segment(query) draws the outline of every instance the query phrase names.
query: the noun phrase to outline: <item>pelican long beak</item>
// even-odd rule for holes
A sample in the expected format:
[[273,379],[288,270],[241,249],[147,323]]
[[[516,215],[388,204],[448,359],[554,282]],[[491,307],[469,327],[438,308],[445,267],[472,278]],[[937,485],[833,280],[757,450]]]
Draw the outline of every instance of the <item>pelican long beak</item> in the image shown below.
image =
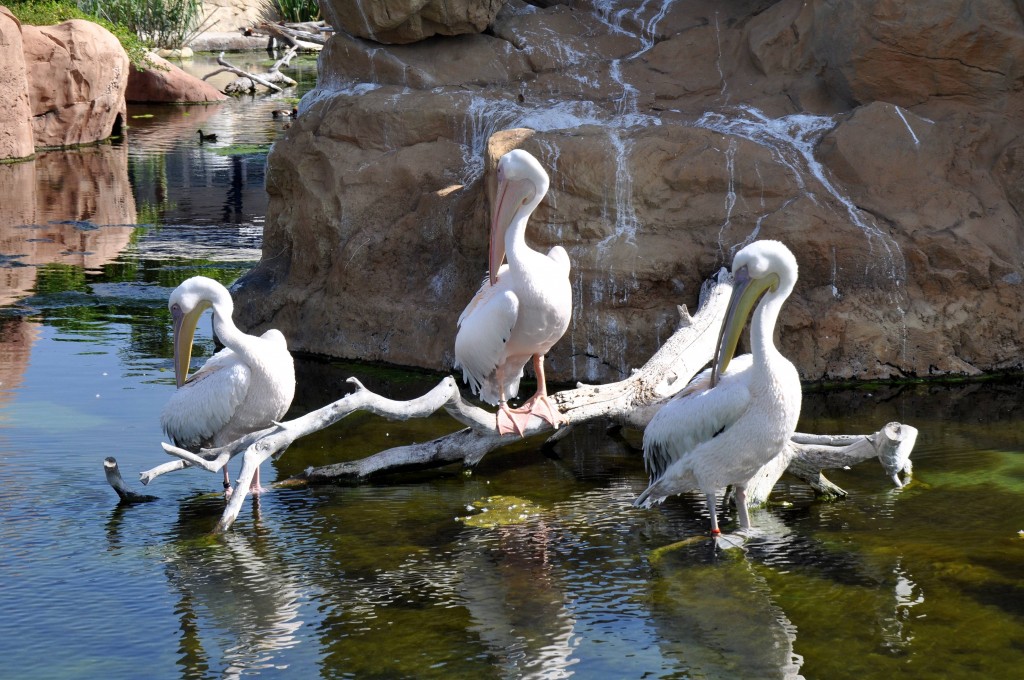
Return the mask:
[[779,284],[779,276],[773,273],[762,278],[752,279],[749,275],[748,269],[745,265],[734,273],[733,289],[723,322],[718,344],[712,366],[711,387],[716,385],[720,374],[724,373],[735,353],[739,339],[751,313],[760,299],[767,291],[776,289]]
[[496,204],[493,212],[490,233],[489,256],[489,279],[492,286],[496,283],[498,271],[506,255],[505,240],[505,235],[518,211],[532,194],[532,185],[529,181],[517,180],[503,180],[498,185],[496,195]]
[[176,384],[179,389],[187,379],[190,365],[192,347],[195,331],[199,320],[205,310],[210,304],[201,304],[188,313],[183,313],[179,307],[175,306],[172,310],[174,361]]

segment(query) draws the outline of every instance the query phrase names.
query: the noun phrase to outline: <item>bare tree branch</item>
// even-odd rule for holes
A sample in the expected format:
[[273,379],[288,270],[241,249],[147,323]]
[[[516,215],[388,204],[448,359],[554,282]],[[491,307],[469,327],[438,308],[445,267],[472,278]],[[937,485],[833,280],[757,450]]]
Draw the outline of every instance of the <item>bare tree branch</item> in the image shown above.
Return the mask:
[[[229,72],[233,73],[241,78],[247,78],[253,82],[276,92],[283,92],[282,88],[266,79],[247,72],[235,66],[223,58],[224,54],[223,50],[218,57],[217,62],[223,67],[207,74],[202,78],[205,80],[217,74],[224,72]],[[229,89],[233,84],[238,82],[237,80],[224,89]],[[290,84],[294,85],[296,81],[292,81]]]

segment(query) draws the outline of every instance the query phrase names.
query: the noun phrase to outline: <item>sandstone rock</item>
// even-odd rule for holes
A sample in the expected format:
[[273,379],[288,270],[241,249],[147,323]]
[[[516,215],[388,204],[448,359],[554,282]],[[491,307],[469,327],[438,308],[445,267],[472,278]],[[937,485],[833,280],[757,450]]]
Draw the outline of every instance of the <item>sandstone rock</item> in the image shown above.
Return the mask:
[[126,118],[125,91],[128,79],[129,59],[117,39],[106,29],[88,21],[72,20],[55,26],[43,27],[23,26],[23,38],[36,146],[51,147],[89,143],[107,138],[122,126]]
[[436,35],[456,35],[482,32],[494,19],[503,4],[503,0],[325,0],[320,6],[325,19],[333,26],[355,36],[387,44],[408,44]]
[[800,263],[800,281],[780,320],[778,340],[806,379],[859,379],[977,373],[1024,366],[1024,210],[1024,93],[1020,89],[1021,17],[990,1],[965,14],[951,4],[925,10],[899,3],[766,2],[622,3],[614,13],[592,10],[583,3],[532,7],[513,1],[496,17],[490,33],[389,48],[338,35],[323,52],[319,87],[303,102],[303,113],[268,155],[267,189],[271,196],[262,262],[239,285],[236,314],[251,329],[276,325],[296,350],[449,370],[457,317],[486,272],[489,173],[500,150],[514,144],[532,152],[551,173],[551,189],[532,219],[527,238],[540,251],[560,242],[571,255],[574,321],[546,362],[555,380],[596,382],[618,379],[646,360],[677,324],[676,304],[697,305],[699,286],[749,240],[775,237],[791,245]]
[[253,0],[203,0],[202,9],[204,20],[202,32],[192,38],[189,46],[196,51],[239,51],[264,49],[268,43],[267,36],[245,35],[245,30],[267,19],[277,20],[277,13],[270,9],[270,17],[265,17],[265,9],[273,7],[272,3],[251,2]]
[[980,0],[965,12],[963,4],[954,0],[943,0],[924,6],[887,0],[868,0],[863,2],[815,3],[812,44],[819,62],[831,65],[825,74],[835,92],[858,104],[881,100],[909,107],[940,99],[975,103],[1002,96],[1024,77],[1024,16],[1019,5],[998,0]]
[[133,64],[130,69],[125,97],[128,102],[170,103],[201,103],[223,101],[228,98],[210,84],[184,71],[172,63],[152,53],[149,58],[153,66],[144,71],[139,71]]
[[29,104],[28,89],[20,23],[6,7],[0,7],[0,110],[5,111],[0,123],[0,160],[32,156],[34,150],[34,140],[30,121],[31,111]]

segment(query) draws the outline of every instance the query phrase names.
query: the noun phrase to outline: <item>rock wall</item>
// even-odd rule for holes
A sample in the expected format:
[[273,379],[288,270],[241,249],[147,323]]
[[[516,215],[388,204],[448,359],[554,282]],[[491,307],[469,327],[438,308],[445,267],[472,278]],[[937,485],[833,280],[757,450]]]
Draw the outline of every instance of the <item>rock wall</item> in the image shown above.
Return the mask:
[[336,0],[321,3],[321,11],[329,24],[354,36],[388,44],[406,44],[416,42],[435,35],[455,35],[480,33],[488,27],[504,4],[504,0]]
[[[643,363],[676,326],[676,304],[697,305],[699,286],[749,240],[776,237],[792,247],[800,263],[800,280],[780,319],[779,344],[808,380],[966,374],[1024,366],[1024,30],[1019,2],[982,0],[969,6],[946,0],[922,6],[888,1],[592,2],[526,4],[509,0],[485,32],[389,46],[339,33],[321,54],[319,86],[302,101],[300,116],[268,156],[269,207],[262,262],[238,285],[238,315],[249,328],[279,327],[293,348],[328,355],[450,370],[456,319],[486,272],[489,169],[496,163],[487,141],[504,129],[526,129],[496,138],[496,148],[519,145],[536,155],[552,176],[551,191],[531,221],[528,238],[538,250],[560,242],[570,254],[574,292],[574,322],[546,363],[555,380],[616,380]],[[323,2],[327,14],[351,3]]]

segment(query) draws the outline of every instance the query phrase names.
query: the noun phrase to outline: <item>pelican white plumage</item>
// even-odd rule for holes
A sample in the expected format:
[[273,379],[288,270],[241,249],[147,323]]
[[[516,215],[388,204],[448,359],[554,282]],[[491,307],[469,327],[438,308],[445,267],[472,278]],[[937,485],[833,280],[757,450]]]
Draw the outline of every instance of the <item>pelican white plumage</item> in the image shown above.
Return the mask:
[[[757,241],[740,250],[733,259],[734,285],[712,367],[701,373],[655,415],[645,430],[643,443],[645,462],[652,479],[650,485],[634,502],[639,508],[662,502],[668,496],[699,488],[706,496],[713,534],[720,534],[715,506],[716,490],[733,485],[741,530],[751,528],[746,501],[746,483],[765,464],[781,452],[795,430],[800,411],[802,395],[798,371],[774,346],[773,331],[780,311],[797,280],[797,261],[788,248],[778,241]],[[752,352],[732,360],[740,335],[752,310],[750,338]]]
[[[232,320],[233,302],[229,292],[223,285],[207,277],[197,276],[184,281],[171,294],[168,305],[173,321],[175,375],[178,388],[164,407],[160,424],[176,446],[194,451],[201,447],[221,446],[251,432],[268,427],[283,417],[291,403],[295,389],[294,365],[283,334],[274,328],[258,336],[248,335],[237,328]],[[213,309],[214,332],[225,348],[207,360],[197,372],[188,376],[195,328],[207,308]],[[232,492],[226,465],[224,471],[224,486],[227,493]],[[252,491],[260,492],[258,468],[252,484]]]
[[[525,235],[528,219],[547,193],[549,177],[537,160],[528,152],[517,149],[503,155],[498,164],[496,202],[492,217],[489,258],[489,276],[460,316],[455,346],[456,366],[463,368],[463,377],[485,402],[499,406],[496,418],[499,432],[523,434],[532,414],[558,427],[564,420],[547,395],[544,368],[544,356],[568,328],[572,310],[572,293],[569,278],[570,263],[564,247],[554,246],[546,255],[527,246]],[[518,409],[508,407],[507,400],[517,395],[524,366],[532,357],[537,380],[537,392]],[[501,265],[507,254],[508,264]]]

